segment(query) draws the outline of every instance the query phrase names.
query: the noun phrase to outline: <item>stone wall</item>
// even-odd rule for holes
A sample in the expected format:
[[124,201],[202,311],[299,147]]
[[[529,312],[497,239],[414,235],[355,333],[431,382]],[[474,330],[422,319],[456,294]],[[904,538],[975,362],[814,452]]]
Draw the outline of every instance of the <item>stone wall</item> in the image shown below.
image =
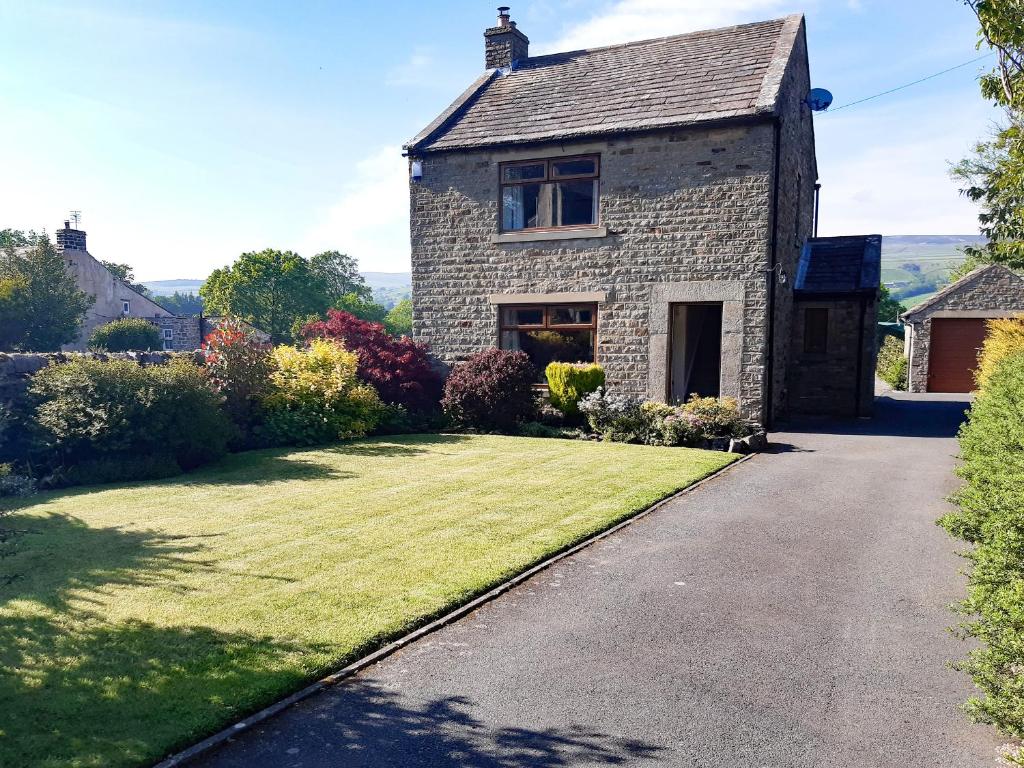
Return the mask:
[[781,148],[779,170],[780,181],[777,205],[777,235],[776,252],[781,271],[787,275],[786,285],[780,285],[776,276],[774,356],[772,384],[775,418],[786,418],[791,400],[789,391],[790,341],[794,319],[793,287],[803,245],[813,232],[814,191],[817,175],[812,113],[804,102],[811,85],[807,62],[806,34],[802,24],[800,32],[796,37],[793,54],[789,60],[780,86],[781,118],[779,128]]
[[75,359],[90,359],[107,360],[114,359],[134,361],[143,366],[165,364],[170,360],[181,355],[177,353],[165,352],[87,353],[75,352],[60,352],[58,353],[0,353],[0,403],[8,402],[22,393],[32,375],[50,364],[66,362]]
[[1024,279],[1005,267],[991,264],[973,272],[947,288],[927,304],[905,313],[904,317],[909,329],[906,342],[909,357],[908,388],[910,392],[926,392],[928,387],[931,323],[934,317],[990,318],[1009,317],[1024,313]]
[[[648,397],[651,344],[667,345],[668,327],[651,327],[652,288],[659,283],[726,280],[741,284],[745,298],[741,345],[740,398],[745,415],[761,419],[766,309],[765,275],[768,253],[773,131],[768,122],[739,127],[684,130],[602,141],[509,150],[427,154],[423,159],[423,180],[411,187],[412,268],[415,339],[426,342],[449,365],[498,343],[498,309],[488,301],[489,294],[605,293],[598,309],[598,360],[605,368],[610,388],[639,397]],[[530,159],[596,152],[601,157],[600,222],[608,234],[589,238],[512,243],[492,243],[499,219],[498,163],[509,160]],[[665,398],[665,382],[651,382]]]
[[[861,318],[861,301],[855,296],[848,299],[800,299],[795,302],[790,336],[791,360],[788,369],[789,406],[791,415],[839,416],[843,417],[870,416],[873,408],[876,349],[877,302],[866,297]],[[804,310],[809,308],[826,308],[829,313],[826,351],[822,353],[808,353],[804,351]],[[860,384],[858,401],[858,356],[860,361]]]

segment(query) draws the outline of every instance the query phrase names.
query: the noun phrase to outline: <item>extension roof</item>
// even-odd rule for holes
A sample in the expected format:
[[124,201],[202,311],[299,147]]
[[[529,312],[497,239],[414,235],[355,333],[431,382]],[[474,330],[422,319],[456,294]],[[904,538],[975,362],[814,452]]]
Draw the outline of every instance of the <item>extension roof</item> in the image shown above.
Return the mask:
[[804,19],[798,13],[785,18],[630,43],[527,58],[508,70],[488,70],[433,122],[405,146],[411,153],[552,140],[682,126],[775,113],[784,72]]
[[801,255],[794,290],[801,294],[875,293],[880,285],[881,234],[815,238],[807,241]]

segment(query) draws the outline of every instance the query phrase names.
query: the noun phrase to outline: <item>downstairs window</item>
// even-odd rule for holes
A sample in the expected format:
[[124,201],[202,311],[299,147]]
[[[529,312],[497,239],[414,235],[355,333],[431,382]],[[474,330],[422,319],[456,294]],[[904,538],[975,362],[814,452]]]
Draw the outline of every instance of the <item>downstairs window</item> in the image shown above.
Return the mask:
[[500,345],[502,349],[524,351],[539,371],[539,381],[545,381],[544,370],[550,362],[589,363],[596,362],[597,304],[566,304],[562,305],[533,305],[502,307],[500,318]]

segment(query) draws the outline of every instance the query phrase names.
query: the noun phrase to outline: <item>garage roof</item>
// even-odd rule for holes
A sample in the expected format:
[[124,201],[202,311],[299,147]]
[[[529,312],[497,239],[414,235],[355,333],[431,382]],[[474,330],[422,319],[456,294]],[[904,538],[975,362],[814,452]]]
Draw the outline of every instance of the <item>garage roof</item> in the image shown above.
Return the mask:
[[813,238],[807,241],[801,255],[794,290],[801,293],[811,294],[861,293],[878,291],[880,283],[880,260],[882,235],[866,235]]

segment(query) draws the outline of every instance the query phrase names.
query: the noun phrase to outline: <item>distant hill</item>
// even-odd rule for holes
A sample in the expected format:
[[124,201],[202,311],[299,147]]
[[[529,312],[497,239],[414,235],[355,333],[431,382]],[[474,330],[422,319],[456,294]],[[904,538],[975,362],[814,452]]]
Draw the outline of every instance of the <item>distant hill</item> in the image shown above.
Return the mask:
[[[374,299],[389,308],[403,299],[411,296],[411,272],[363,272],[362,275],[373,291]],[[176,292],[185,294],[190,293],[198,294],[204,280],[188,279],[150,281],[142,283],[156,296],[170,296]]]
[[913,305],[915,298],[930,295],[948,283],[950,272],[963,262],[962,247],[969,245],[976,245],[986,242],[983,237],[976,235],[900,235],[902,236],[883,236],[881,262],[883,284],[889,288],[893,296],[909,307]]

